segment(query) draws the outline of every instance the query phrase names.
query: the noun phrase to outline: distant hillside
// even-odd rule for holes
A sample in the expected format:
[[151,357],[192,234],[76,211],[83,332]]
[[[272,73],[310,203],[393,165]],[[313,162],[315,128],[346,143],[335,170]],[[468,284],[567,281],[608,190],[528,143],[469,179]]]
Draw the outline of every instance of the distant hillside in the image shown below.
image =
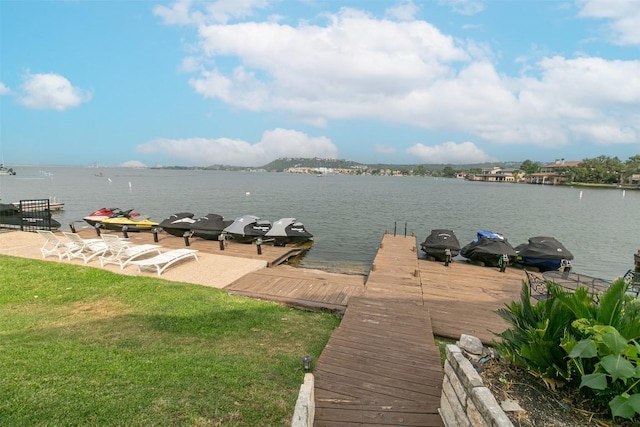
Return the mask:
[[473,168],[489,168],[495,166],[499,166],[509,168],[516,168],[520,166],[521,162],[486,163],[461,165],[443,164],[411,164],[407,165],[389,164],[363,164],[348,160],[338,159],[308,158],[280,158],[265,165],[259,168],[270,171],[282,171],[289,168],[296,167],[325,168],[340,168],[367,167],[373,169],[389,169],[394,170],[401,169],[412,170],[421,167],[430,170],[441,170],[448,166],[456,170],[469,170]]
[[296,167],[323,168],[351,168],[357,166],[367,166],[362,164],[348,160],[336,159],[310,158],[280,158],[265,165],[260,168],[269,171],[273,171],[280,172],[286,169]]
[[406,171],[419,169],[431,171],[442,171],[445,167],[457,171],[468,171],[472,169],[477,169],[490,168],[495,166],[499,166],[503,168],[519,168],[522,162],[499,162],[493,163],[463,164],[386,164],[382,163],[370,164],[365,164],[343,159],[315,158],[280,158],[260,167],[231,166],[227,165],[212,165],[205,167],[168,166],[156,168],[181,169],[229,170],[262,170],[276,172],[281,172],[289,168],[299,167],[316,168],[326,168],[341,169],[358,168],[380,170],[404,170]]

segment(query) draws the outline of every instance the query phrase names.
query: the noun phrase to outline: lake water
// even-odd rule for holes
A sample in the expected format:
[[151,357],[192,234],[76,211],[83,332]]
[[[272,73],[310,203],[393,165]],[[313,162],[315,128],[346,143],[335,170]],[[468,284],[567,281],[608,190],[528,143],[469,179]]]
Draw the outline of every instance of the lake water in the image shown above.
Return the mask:
[[[301,266],[346,272],[365,273],[369,270],[384,230],[395,231],[401,235],[415,233],[418,246],[433,228],[452,228],[463,246],[475,238],[477,230],[484,229],[502,233],[514,247],[533,236],[554,236],[574,254],[573,266],[576,271],[608,279],[621,275],[633,266],[633,255],[640,247],[640,191],[593,189],[498,183],[484,183],[453,179],[410,177],[350,176],[331,175],[323,176],[257,172],[198,171],[113,168],[52,168],[18,167],[16,176],[0,176],[0,198],[3,203],[32,199],[53,197],[65,203],[65,210],[55,215],[65,229],[75,220],[77,228],[86,225],[81,218],[101,207],[132,208],[158,222],[174,213],[188,211],[200,216],[216,212],[229,220],[249,213],[273,221],[283,217],[296,217],[314,236],[314,244],[301,262]],[[104,177],[95,176],[100,171]]]

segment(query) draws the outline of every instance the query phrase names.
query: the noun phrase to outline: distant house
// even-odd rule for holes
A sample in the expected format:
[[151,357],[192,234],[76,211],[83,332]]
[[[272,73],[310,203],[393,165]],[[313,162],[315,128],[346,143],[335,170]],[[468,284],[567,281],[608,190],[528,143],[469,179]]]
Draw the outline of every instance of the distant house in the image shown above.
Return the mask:
[[566,161],[563,159],[556,159],[554,163],[541,166],[539,172],[531,175],[529,179],[529,183],[536,184],[553,185],[557,185],[566,180],[567,179],[558,172],[559,169],[569,167],[576,167],[580,165],[581,161]]
[[521,177],[521,172],[515,169],[503,169],[499,167],[494,167],[490,169],[482,169],[480,174],[471,174],[467,176],[467,180],[473,181],[490,182],[516,182],[520,181]]

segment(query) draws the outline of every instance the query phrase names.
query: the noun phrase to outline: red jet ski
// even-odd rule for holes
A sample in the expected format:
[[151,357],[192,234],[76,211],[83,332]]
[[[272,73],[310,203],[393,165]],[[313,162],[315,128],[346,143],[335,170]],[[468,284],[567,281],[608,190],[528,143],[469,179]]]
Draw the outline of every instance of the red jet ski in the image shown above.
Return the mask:
[[83,218],[85,222],[95,227],[96,224],[108,218],[121,217],[137,217],[141,215],[132,209],[124,211],[119,208],[109,208],[103,207],[94,212],[91,213]]

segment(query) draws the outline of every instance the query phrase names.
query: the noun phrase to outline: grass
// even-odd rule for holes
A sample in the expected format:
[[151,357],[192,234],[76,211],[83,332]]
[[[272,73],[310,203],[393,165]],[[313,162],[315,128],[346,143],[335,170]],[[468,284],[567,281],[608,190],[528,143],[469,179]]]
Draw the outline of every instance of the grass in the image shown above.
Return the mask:
[[438,347],[440,355],[441,362],[444,367],[444,363],[446,360],[446,346],[450,344],[454,344],[458,341],[457,340],[444,337],[434,336],[434,338],[435,342]]
[[335,315],[287,308],[276,304],[227,295],[222,290],[152,278],[125,276],[94,268],[0,256],[0,421],[0,425],[54,426],[63,425],[194,426],[280,426],[289,424],[303,375],[301,356],[309,354],[317,358],[339,320]]

